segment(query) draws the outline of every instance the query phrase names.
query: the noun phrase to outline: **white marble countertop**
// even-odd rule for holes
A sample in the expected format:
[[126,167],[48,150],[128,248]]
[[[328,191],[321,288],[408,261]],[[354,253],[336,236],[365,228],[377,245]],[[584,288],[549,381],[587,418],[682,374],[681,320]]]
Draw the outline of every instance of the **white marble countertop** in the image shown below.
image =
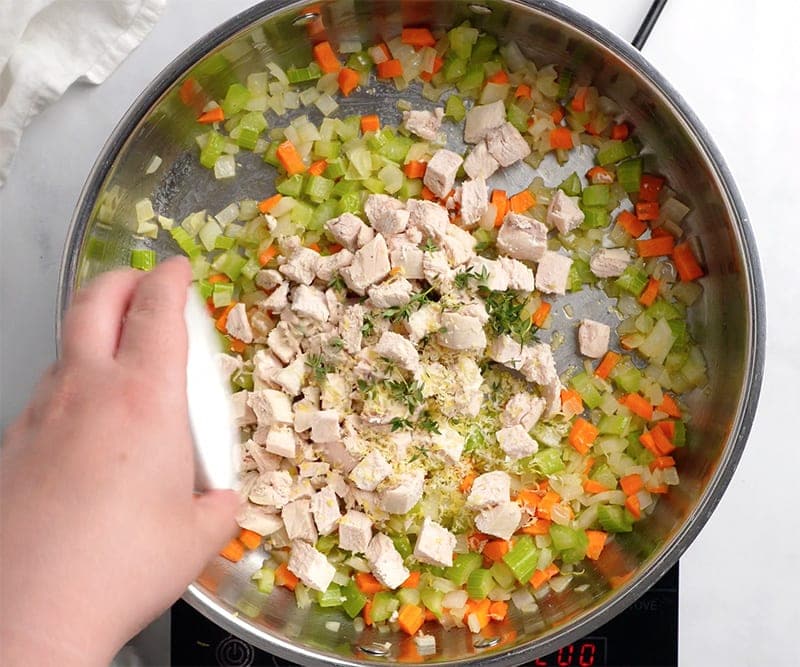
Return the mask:
[[[759,409],[744,456],[726,494],[706,527],[681,560],[680,631],[680,664],[685,667],[797,665],[796,631],[800,525],[789,503],[800,467],[800,446],[790,421],[797,411],[800,345],[794,308],[800,301],[796,200],[791,179],[798,173],[789,146],[800,146],[796,114],[800,105],[793,29],[800,21],[797,3],[780,2],[780,15],[755,0],[711,1],[671,0],[643,52],[691,104],[724,154],[746,201],[759,247],[768,294],[767,368]],[[28,127],[6,186],[0,190],[0,365],[2,372],[0,423],[4,428],[25,403],[40,372],[54,359],[54,316],[57,274],[67,225],[84,180],[103,143],[134,98],[162,68],[188,44],[251,3],[245,0],[201,4],[187,0],[171,0],[159,24],[140,48],[100,88],[77,85]],[[632,38],[650,0],[572,0],[567,3],[627,38]]]

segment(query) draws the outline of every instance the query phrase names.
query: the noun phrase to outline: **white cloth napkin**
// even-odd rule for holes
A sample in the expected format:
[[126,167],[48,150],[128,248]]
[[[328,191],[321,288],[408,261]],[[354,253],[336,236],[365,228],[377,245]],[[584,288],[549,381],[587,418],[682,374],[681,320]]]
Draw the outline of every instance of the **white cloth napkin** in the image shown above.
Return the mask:
[[59,98],[73,82],[84,80],[94,84],[100,84],[144,38],[159,18],[167,0],[0,0],[0,187],[4,183],[24,129],[45,106]]

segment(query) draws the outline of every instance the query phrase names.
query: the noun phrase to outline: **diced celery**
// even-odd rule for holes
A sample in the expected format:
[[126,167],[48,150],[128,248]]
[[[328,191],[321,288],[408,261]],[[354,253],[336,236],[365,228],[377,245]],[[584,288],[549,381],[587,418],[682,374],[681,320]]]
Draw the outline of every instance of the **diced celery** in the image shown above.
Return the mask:
[[509,104],[507,110],[507,119],[516,129],[522,133],[526,132],[528,127],[529,114],[516,104]]
[[275,571],[271,568],[264,566],[258,571],[257,586],[259,592],[266,594],[270,594],[274,588],[275,578]]
[[325,591],[318,594],[318,603],[320,607],[325,608],[342,606],[343,598],[340,586],[335,583],[331,583]]
[[341,593],[343,598],[342,607],[345,612],[351,618],[355,618],[361,611],[367,602],[367,598],[358,588],[352,579],[347,585],[341,588]]
[[590,477],[593,480],[601,484],[611,491],[617,488],[617,478],[611,469],[607,464],[601,464],[591,472]]
[[649,276],[643,268],[635,264],[631,264],[624,271],[614,282],[618,287],[638,297],[645,288],[649,281]]
[[392,538],[392,541],[396,549],[404,559],[410,556],[413,551],[409,537],[404,534],[402,535],[397,535]]
[[241,270],[241,275],[249,280],[253,280],[258,272],[262,268],[254,258],[249,258]]
[[360,191],[345,194],[339,199],[338,212],[340,214],[347,212],[355,214],[361,212],[363,206]]
[[481,600],[487,597],[489,593],[494,587],[494,581],[491,572],[487,569],[480,568],[473,571],[469,576],[466,585],[466,590],[470,599],[477,600]]
[[685,424],[682,420],[678,420],[674,422],[675,432],[674,436],[672,440],[673,444],[677,447],[682,447],[686,445],[686,428]]
[[234,286],[230,283],[215,283],[213,286],[213,291],[212,296],[214,307],[218,308],[226,306],[230,304],[233,298],[233,294]]
[[349,194],[358,193],[362,188],[362,184],[356,181],[347,180],[343,180],[336,183],[332,195],[341,197]]
[[448,33],[448,38],[451,50],[461,59],[468,60],[472,53],[473,47],[478,40],[479,34],[478,30],[467,25],[461,25],[451,29]]
[[642,378],[642,374],[640,370],[631,365],[629,368],[612,375],[612,380],[614,384],[624,391],[629,393],[638,391]]
[[610,196],[610,187],[606,184],[592,184],[584,188],[582,194],[582,202],[584,206],[589,207],[597,206],[604,207],[608,204]]
[[244,266],[247,261],[245,258],[233,251],[228,251],[219,256],[214,263],[214,268],[218,271],[225,274],[233,281],[238,279]]
[[373,60],[367,51],[358,51],[350,55],[345,66],[360,72],[369,72],[374,64]]
[[240,83],[234,83],[228,88],[226,96],[221,105],[226,117],[227,118],[240,112],[249,100],[251,96],[250,90]]
[[590,409],[594,409],[598,407],[602,400],[601,394],[595,386],[588,374],[584,372],[573,376],[570,381],[571,386],[580,394],[583,401]]
[[222,230],[219,224],[214,219],[209,219],[198,232],[198,237],[207,252],[208,251],[214,250],[216,238],[222,234]]
[[346,173],[342,158],[338,158],[329,161],[323,174],[327,178],[334,180],[341,178]]
[[312,201],[318,204],[326,200],[330,196],[334,186],[334,181],[324,177],[312,174],[307,177],[304,187],[304,191],[307,197]]
[[313,154],[319,158],[329,160],[339,157],[341,149],[341,142],[337,141],[327,141],[319,140],[314,142],[313,147]]
[[340,139],[344,142],[358,137],[360,133],[361,119],[359,115],[352,115],[342,120],[338,128],[337,133]]
[[615,505],[600,505],[598,508],[598,522],[605,531],[617,533],[624,532],[630,532],[632,529],[632,518],[623,507]]
[[572,172],[558,187],[569,196],[577,196],[581,194],[582,188],[581,180],[577,172]]
[[395,593],[401,605],[409,604],[414,605],[418,605],[421,599],[420,590],[413,588],[401,588]]
[[216,237],[214,244],[214,249],[219,250],[229,250],[234,246],[236,239],[225,235],[221,235]]
[[301,195],[304,186],[305,178],[302,174],[294,174],[294,175],[277,184],[276,189],[282,195],[297,198]]
[[484,67],[480,64],[469,64],[464,75],[456,82],[457,89],[461,92],[478,90],[483,84],[485,76]]
[[454,83],[463,77],[467,70],[467,60],[456,57],[454,54],[445,58],[445,60],[442,71],[445,81],[449,83]]
[[459,586],[466,584],[470,574],[477,569],[481,567],[483,560],[482,556],[477,553],[470,552],[456,555],[453,565],[445,570],[445,576]]
[[646,314],[654,319],[663,318],[669,320],[678,318],[682,318],[682,313],[673,305],[663,299],[657,299],[654,303],[645,310]]
[[399,607],[399,600],[391,593],[384,591],[380,591],[374,595],[371,612],[372,619],[375,623],[379,623],[388,619]]
[[266,151],[265,150],[262,158],[264,162],[271,165],[275,167],[280,167],[280,162],[277,156],[277,150],[280,144],[277,142],[272,142],[268,144]]
[[667,320],[660,318],[644,340],[638,348],[639,352],[656,364],[662,364],[673,345],[676,339]]
[[570,528],[570,527],[553,523],[550,527],[549,531],[553,546],[556,550],[560,552],[561,560],[566,564],[576,563],[580,561],[585,557],[588,544],[588,539],[584,530]]
[[324,536],[320,536],[316,544],[316,549],[322,553],[327,554],[338,544],[338,538],[336,534],[332,534]]
[[339,213],[339,203],[334,199],[330,199],[321,203],[313,212],[311,220],[308,225],[308,231],[317,231],[322,229],[327,221],[336,217]]
[[208,169],[213,169],[216,162],[222,155],[225,147],[226,139],[219,133],[213,130],[206,134],[207,140],[205,146],[201,149],[200,158],[201,164]]
[[621,163],[617,167],[617,180],[626,192],[631,193],[639,191],[641,182],[642,170],[642,161],[640,157],[635,159],[627,160]]
[[371,177],[364,180],[363,184],[365,188],[374,194],[382,194],[385,190],[385,183],[380,179]]
[[454,94],[449,96],[445,105],[445,115],[457,123],[461,122],[466,117],[466,109],[463,101],[460,96]]
[[420,591],[420,598],[422,603],[426,608],[439,617],[441,617],[443,612],[442,601],[444,597],[444,592],[431,588],[425,588]]
[[370,150],[377,151],[383,147],[390,140],[396,135],[390,128],[384,128],[384,129],[370,134],[366,140]]
[[299,200],[292,209],[290,213],[290,220],[297,225],[304,227],[311,221],[313,213],[313,207]]
[[535,466],[543,475],[550,475],[559,472],[566,467],[562,459],[561,450],[557,448],[546,448],[537,452],[533,457],[533,462]]
[[421,193],[423,186],[422,179],[410,179],[404,178],[402,186],[396,195],[400,199],[405,200],[414,198],[418,198]]
[[495,238],[491,231],[483,229],[478,229],[473,232],[472,236],[476,239],[476,246],[475,248],[476,252],[481,252],[494,244]]
[[314,61],[306,67],[300,68],[291,67],[285,71],[290,84],[302,83],[319,79],[322,75],[322,71]]
[[414,141],[410,138],[399,136],[395,136],[388,141],[382,148],[378,150],[378,154],[388,159],[398,163],[402,163]]
[[603,166],[619,162],[623,159],[637,155],[638,149],[633,140],[629,139],[625,141],[609,140],[602,143],[598,150],[597,157],[598,163]]
[[170,233],[173,238],[186,255],[190,258],[194,258],[201,253],[201,248],[182,227],[176,227],[170,230]]
[[496,561],[489,570],[491,572],[492,576],[499,586],[506,588],[510,588],[513,586],[515,577],[512,571],[504,561]]
[[478,63],[485,62],[491,59],[498,47],[498,43],[495,37],[488,34],[484,34],[479,36],[472,50],[471,61]]
[[[609,213],[605,206],[585,206],[583,210],[584,212],[585,218],[581,226],[586,229],[599,228],[603,228],[609,225],[610,219]],[[596,186],[588,186],[592,188]]]
[[202,279],[197,281],[197,285],[198,291],[202,299],[205,300],[212,296],[213,292],[213,284],[204,279]]
[[598,429],[601,434],[620,435],[624,435],[626,432],[630,424],[630,417],[623,415],[603,415],[598,424]]
[[558,80],[558,86],[557,99],[562,100],[567,97],[573,78],[573,73],[569,68],[564,68],[560,73]]
[[594,282],[594,275],[591,271],[589,263],[579,257],[575,257],[570,267],[568,278],[568,291],[580,291],[583,285]]
[[152,270],[155,266],[157,262],[155,250],[150,249],[134,249],[131,251],[130,262],[130,266],[135,269],[146,271]]
[[517,541],[510,551],[503,556],[503,560],[513,573],[516,579],[523,584],[528,582],[536,569],[539,555],[532,538],[528,535],[523,535]]

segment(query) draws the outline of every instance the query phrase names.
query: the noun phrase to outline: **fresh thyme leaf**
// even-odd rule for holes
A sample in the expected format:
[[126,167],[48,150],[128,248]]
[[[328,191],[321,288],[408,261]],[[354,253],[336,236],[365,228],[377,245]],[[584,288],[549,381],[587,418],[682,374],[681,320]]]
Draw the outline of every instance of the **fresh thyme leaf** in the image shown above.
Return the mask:
[[490,317],[489,325],[493,333],[498,336],[505,334],[509,335],[518,341],[522,345],[534,341],[536,332],[538,328],[534,326],[530,318],[523,318],[522,313],[524,306],[524,302],[519,300],[517,296],[511,292],[494,291],[484,290],[483,297],[487,311]]
[[362,336],[367,337],[371,336],[374,332],[375,324],[371,317],[365,315],[361,329]]
[[410,421],[406,418],[395,417],[390,421],[391,427],[391,431],[393,432],[404,429],[410,429],[412,426]]
[[418,422],[418,426],[424,430],[430,433],[437,434],[441,434],[438,423],[433,419],[426,410]]
[[439,250],[439,245],[438,247],[430,237],[423,245],[422,248],[424,252],[434,252]]
[[465,289],[469,286],[471,279],[477,282],[479,286],[485,285],[488,279],[488,271],[484,265],[478,273],[474,269],[470,269],[457,273],[454,278],[454,282],[457,287],[461,289]]
[[323,381],[328,373],[331,371],[322,355],[309,355],[306,359],[305,363],[311,370],[317,381]]
[[328,345],[332,348],[339,350],[343,349],[344,343],[342,338],[338,337],[334,337],[328,341]]
[[391,398],[395,401],[404,404],[411,414],[424,402],[424,397],[422,393],[423,387],[422,383],[418,381],[411,382],[405,380],[389,380],[385,381],[385,385],[389,392]]
[[367,399],[374,399],[376,387],[374,383],[371,383],[363,379],[357,379],[357,386],[360,393]]
[[347,288],[346,284],[343,277],[337,273],[328,284],[327,287],[335,290],[339,292],[346,292]]
[[412,313],[424,304],[430,301],[429,294],[433,291],[434,287],[429,287],[428,289],[420,292],[414,293],[407,304],[388,308],[382,311],[383,317],[389,319],[393,322],[403,321],[407,321]]

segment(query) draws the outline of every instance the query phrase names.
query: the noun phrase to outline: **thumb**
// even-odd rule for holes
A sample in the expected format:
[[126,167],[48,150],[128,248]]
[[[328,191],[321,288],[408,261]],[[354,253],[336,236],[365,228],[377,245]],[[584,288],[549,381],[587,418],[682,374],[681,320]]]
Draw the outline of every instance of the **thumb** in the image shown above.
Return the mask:
[[198,557],[203,557],[203,565],[225,546],[239,532],[235,519],[236,512],[241,502],[237,493],[231,490],[212,490],[194,497],[195,533],[198,545]]

